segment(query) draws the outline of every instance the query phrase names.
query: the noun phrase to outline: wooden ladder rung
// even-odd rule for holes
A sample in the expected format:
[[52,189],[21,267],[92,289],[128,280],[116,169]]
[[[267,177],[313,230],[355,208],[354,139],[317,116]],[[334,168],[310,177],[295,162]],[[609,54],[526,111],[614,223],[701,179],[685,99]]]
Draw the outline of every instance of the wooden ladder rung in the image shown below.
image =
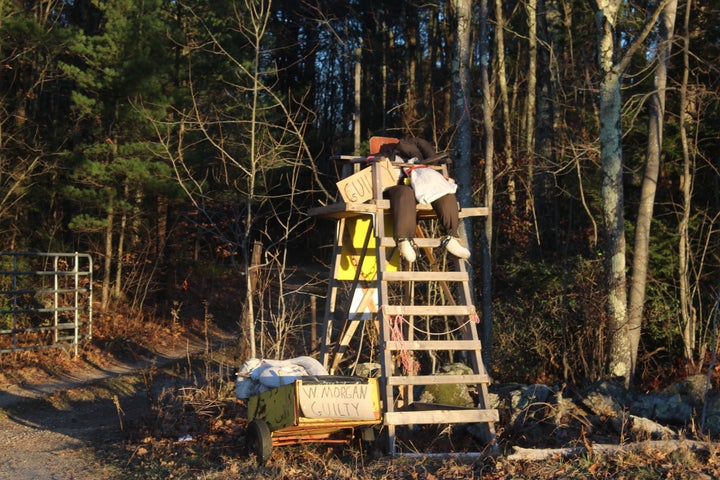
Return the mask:
[[463,316],[474,315],[477,313],[474,305],[408,305],[382,305],[383,314],[393,316],[399,315],[428,316]]
[[405,341],[388,341],[384,343],[384,348],[391,351],[405,350],[412,351],[459,350],[481,350],[481,344],[479,340],[407,340]]
[[407,411],[400,411],[386,412],[384,415],[384,424],[389,425],[435,424],[464,423],[499,422],[499,414],[497,410],[493,409],[469,409],[465,410],[451,409],[439,409],[437,410]]
[[383,273],[382,278],[383,281],[415,281],[419,282],[424,281],[445,281],[452,282],[469,281],[468,272],[445,272],[423,271],[388,271]]
[[470,385],[483,384],[489,384],[490,380],[489,376],[482,374],[469,374],[465,375],[425,375],[403,376],[387,376],[387,386],[423,385],[458,384]]
[[[415,238],[413,240],[417,247],[424,248],[435,248],[439,247],[443,239],[441,238]],[[380,245],[387,248],[393,248],[396,246],[396,242],[394,238],[390,237],[382,237],[380,241]]]

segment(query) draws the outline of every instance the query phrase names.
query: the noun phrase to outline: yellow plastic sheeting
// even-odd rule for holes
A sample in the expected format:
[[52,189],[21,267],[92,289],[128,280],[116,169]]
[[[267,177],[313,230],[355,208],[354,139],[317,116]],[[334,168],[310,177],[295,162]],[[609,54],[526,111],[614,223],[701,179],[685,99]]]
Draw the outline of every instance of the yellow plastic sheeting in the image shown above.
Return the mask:
[[[373,230],[372,218],[350,218],[345,221],[345,236],[342,240],[341,258],[337,280],[353,280],[360,264],[362,251],[368,232],[370,236],[366,255],[360,267],[361,274],[359,278],[360,281],[374,281],[377,277],[377,261],[375,253],[376,239]],[[395,251],[392,257],[388,260],[387,271],[398,271],[400,262],[399,252]],[[391,237],[393,231],[391,215],[385,215],[385,234]]]

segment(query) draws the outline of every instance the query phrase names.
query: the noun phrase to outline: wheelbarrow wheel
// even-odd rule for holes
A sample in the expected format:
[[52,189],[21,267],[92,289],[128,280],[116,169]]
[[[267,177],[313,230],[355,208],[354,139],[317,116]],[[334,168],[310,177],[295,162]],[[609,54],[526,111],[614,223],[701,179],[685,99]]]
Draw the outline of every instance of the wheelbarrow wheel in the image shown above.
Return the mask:
[[272,439],[270,429],[267,423],[263,420],[259,419],[255,419],[249,423],[246,435],[246,441],[248,453],[253,453],[256,455],[258,463],[262,465],[270,458],[272,451]]

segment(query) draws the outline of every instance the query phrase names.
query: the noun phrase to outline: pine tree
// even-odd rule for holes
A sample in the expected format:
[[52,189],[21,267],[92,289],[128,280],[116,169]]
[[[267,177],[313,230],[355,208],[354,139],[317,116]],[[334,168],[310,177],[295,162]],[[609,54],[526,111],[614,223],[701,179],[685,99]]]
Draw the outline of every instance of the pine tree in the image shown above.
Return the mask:
[[[148,118],[148,109],[140,109],[139,104],[153,105],[157,115],[163,115],[169,101],[167,88],[171,83],[171,46],[167,40],[168,23],[163,1],[155,0],[141,2],[125,1],[100,1],[93,4],[77,2],[75,6],[76,18],[83,18],[82,32],[69,47],[72,57],[60,66],[75,85],[71,94],[74,143],[71,154],[70,186],[65,189],[66,196],[75,203],[77,212],[69,224],[74,231],[88,233],[97,243],[99,252],[103,259],[102,308],[107,307],[112,294],[118,296],[122,293],[121,273],[125,241],[128,237],[128,219],[137,218],[148,195],[162,194],[169,189],[170,175],[168,165],[158,159],[155,132]],[[114,287],[111,292],[113,267],[116,272]]]

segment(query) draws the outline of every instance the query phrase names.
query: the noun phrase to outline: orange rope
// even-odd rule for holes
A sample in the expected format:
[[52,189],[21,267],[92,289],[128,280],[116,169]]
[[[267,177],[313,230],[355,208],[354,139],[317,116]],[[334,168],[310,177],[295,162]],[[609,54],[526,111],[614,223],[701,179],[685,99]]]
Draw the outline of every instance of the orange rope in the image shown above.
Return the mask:
[[[480,324],[480,318],[476,311],[473,311],[470,315],[468,321],[464,322],[454,329],[442,332],[434,332],[423,330],[416,326],[411,326],[414,330],[420,333],[430,336],[437,336],[448,335],[456,332],[463,329],[467,324],[471,323]],[[396,322],[405,322],[409,326],[410,326],[409,322],[401,316],[398,316],[394,318]]]
[[405,320],[400,314],[392,318],[391,333],[391,339],[400,343],[401,347],[398,350],[398,356],[404,369],[405,369],[406,374],[415,375],[419,369],[419,365],[417,362],[413,362],[408,349],[405,346],[405,342],[401,326]]

